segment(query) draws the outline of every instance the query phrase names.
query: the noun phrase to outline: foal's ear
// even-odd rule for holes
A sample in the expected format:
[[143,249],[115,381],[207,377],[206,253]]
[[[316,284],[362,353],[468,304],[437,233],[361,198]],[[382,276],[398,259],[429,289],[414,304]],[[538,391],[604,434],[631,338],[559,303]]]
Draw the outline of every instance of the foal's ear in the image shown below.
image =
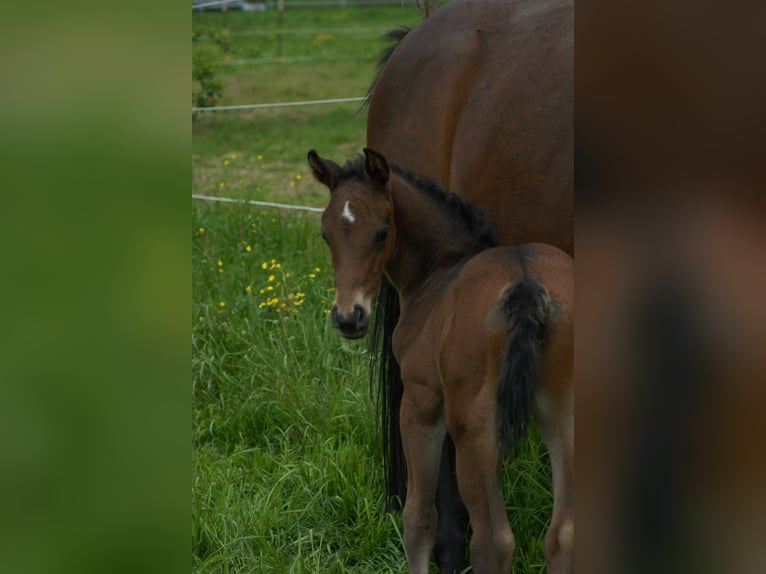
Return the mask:
[[365,171],[373,182],[378,186],[384,189],[389,179],[390,172],[388,162],[382,154],[368,148],[364,148],[365,164]]
[[317,154],[315,150],[310,150],[307,156],[307,160],[313,175],[315,179],[326,186],[332,191],[339,180],[342,169],[339,165],[330,160],[322,158]]

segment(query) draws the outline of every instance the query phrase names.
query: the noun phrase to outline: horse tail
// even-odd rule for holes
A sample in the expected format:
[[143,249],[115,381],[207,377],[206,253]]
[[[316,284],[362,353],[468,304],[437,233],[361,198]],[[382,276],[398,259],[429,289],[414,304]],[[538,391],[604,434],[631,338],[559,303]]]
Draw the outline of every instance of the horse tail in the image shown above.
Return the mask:
[[551,297],[546,288],[534,280],[526,277],[512,283],[505,289],[496,309],[510,330],[503,352],[499,378],[497,411],[498,439],[511,452],[516,443],[525,435],[530,421],[535,391],[541,376],[543,356],[551,338],[553,326]]
[[398,45],[411,30],[411,27],[400,26],[389,31],[383,36],[383,40],[392,43],[386,47],[379,59],[374,77],[368,88],[365,98],[360,110],[364,109],[368,104],[371,96],[384,67]]
[[400,312],[398,294],[392,284],[384,277],[378,291],[371,329],[370,344],[370,355],[372,359],[370,373],[371,392],[376,399],[377,406],[380,410],[380,417],[386,489],[386,509],[401,509],[406,495],[406,465],[399,423],[399,411],[404,390],[400,368],[392,350],[392,335],[398,321]]

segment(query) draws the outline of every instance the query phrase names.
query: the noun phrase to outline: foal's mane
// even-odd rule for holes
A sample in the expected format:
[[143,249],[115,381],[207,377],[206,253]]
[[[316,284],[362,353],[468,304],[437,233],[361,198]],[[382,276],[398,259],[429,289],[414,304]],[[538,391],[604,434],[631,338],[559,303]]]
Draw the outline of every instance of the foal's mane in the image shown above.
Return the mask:
[[[393,173],[426,195],[446,212],[463,223],[467,228],[470,234],[485,248],[497,246],[495,231],[488,224],[482,211],[475,205],[454,193],[450,192],[431,179],[414,173],[395,165],[390,165]],[[367,176],[364,166],[364,158],[360,157],[346,162],[342,169],[341,180],[348,179],[366,180]]]

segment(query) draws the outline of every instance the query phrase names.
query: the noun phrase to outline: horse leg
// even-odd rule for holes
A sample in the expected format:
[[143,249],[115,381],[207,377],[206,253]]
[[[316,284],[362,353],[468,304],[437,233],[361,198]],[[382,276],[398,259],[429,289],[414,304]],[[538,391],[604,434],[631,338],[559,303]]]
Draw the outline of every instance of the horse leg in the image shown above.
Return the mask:
[[410,574],[428,574],[430,557],[435,543],[437,524],[437,511],[435,505],[436,490],[442,445],[446,431],[443,420],[440,395],[422,386],[408,388],[406,384],[400,411],[400,427],[407,468],[407,495],[403,511],[404,542]]
[[461,572],[466,566],[466,536],[468,524],[468,514],[458,491],[454,443],[450,437],[446,435],[443,446],[436,497],[436,504],[438,515],[438,524],[434,557],[442,574],[453,574]]
[[574,466],[573,397],[571,392],[555,401],[549,401],[544,398],[538,398],[538,426],[550,455],[552,470],[554,494],[554,508],[550,526],[545,537],[544,548],[546,559],[547,572],[551,574],[570,574],[574,572],[574,524],[573,501]]
[[460,404],[461,411],[448,418],[449,430],[455,440],[458,486],[469,515],[473,531],[470,547],[473,572],[479,574],[510,573],[515,544],[514,537],[509,524],[499,483],[498,469],[500,453],[497,446],[495,427],[495,402],[489,400],[479,409]]

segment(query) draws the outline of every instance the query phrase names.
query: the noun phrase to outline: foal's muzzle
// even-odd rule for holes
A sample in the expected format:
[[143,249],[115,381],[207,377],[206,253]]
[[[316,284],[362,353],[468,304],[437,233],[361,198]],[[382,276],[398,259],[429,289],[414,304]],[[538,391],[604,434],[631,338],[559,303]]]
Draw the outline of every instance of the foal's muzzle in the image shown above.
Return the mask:
[[368,314],[361,305],[356,304],[351,313],[344,315],[339,312],[337,306],[333,306],[332,311],[332,320],[334,327],[338,329],[343,337],[350,339],[357,339],[363,337],[367,331],[369,320]]

